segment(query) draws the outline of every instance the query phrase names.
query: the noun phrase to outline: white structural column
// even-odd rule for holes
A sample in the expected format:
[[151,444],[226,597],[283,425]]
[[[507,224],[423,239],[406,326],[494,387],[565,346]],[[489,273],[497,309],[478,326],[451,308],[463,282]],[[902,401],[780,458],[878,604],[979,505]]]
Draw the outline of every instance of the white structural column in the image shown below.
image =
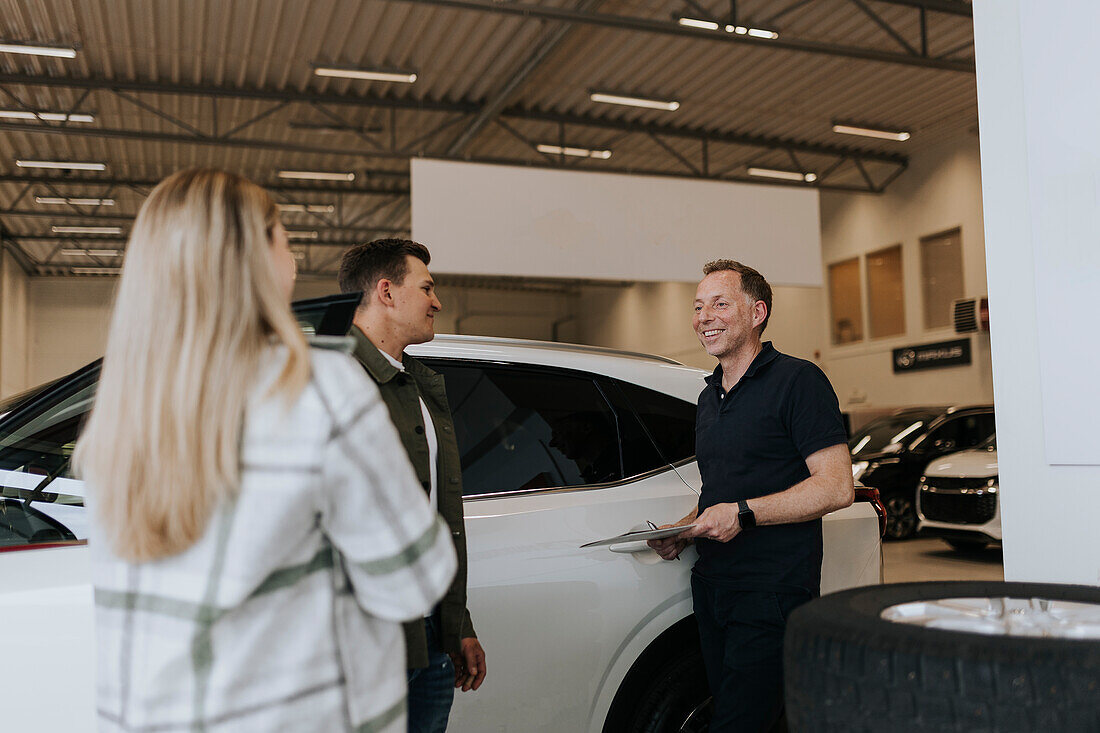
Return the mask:
[[1100,22],[1100,4],[1092,0],[974,0],[974,11],[985,228],[1006,579],[1100,585],[1100,388],[1095,385],[1100,348],[1100,139],[1097,133],[1100,98],[1096,81],[1100,50],[1093,35]]

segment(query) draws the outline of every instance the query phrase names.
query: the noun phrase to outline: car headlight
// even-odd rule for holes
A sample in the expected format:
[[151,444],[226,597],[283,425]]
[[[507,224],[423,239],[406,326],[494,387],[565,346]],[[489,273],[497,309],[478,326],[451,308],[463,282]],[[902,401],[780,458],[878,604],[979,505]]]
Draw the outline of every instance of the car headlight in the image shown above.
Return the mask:
[[852,464],[852,468],[853,480],[858,480],[866,471],[869,465],[869,461],[859,461]]

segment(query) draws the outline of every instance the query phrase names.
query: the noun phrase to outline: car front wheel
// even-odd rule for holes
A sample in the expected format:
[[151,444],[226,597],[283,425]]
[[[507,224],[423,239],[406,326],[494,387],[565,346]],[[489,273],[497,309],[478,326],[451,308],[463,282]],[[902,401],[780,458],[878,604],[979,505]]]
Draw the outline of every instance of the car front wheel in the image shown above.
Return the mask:
[[903,492],[882,492],[882,498],[887,516],[887,522],[884,539],[891,540],[902,540],[911,538],[916,534],[918,521],[916,511],[914,497]]
[[712,715],[712,700],[707,681],[701,652],[697,649],[690,649],[673,659],[649,685],[639,699],[638,706],[628,729],[632,733],[703,733],[709,730],[709,725]]

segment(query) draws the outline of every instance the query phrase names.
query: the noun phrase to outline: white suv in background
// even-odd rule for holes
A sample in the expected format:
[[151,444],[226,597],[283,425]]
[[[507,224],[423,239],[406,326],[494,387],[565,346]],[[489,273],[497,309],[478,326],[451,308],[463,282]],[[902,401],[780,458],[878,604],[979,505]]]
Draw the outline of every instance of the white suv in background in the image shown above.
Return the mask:
[[[708,725],[708,699],[692,612],[688,578],[695,556],[690,550],[682,562],[663,562],[642,542],[581,549],[580,544],[682,516],[696,503],[700,479],[694,456],[694,412],[704,373],[662,358],[581,346],[476,337],[443,336],[409,350],[445,377],[462,461],[469,564],[469,608],[488,657],[489,676],[478,693],[457,694],[450,730],[461,731],[697,731]],[[52,384],[0,417],[0,481],[4,506],[0,516],[0,623],[9,631],[5,651],[11,673],[5,681],[5,729],[88,731],[94,729],[92,609],[82,483],[68,475],[68,460],[98,378],[98,362]],[[881,582],[880,518],[871,494],[824,518],[823,592]],[[348,327],[324,305],[348,302],[324,298],[297,307],[310,332],[337,334]]]
[[917,507],[921,531],[940,537],[957,550],[978,550],[992,543],[1000,543],[1002,538],[999,505],[998,464],[995,434],[976,448],[947,455],[931,462],[920,479]]

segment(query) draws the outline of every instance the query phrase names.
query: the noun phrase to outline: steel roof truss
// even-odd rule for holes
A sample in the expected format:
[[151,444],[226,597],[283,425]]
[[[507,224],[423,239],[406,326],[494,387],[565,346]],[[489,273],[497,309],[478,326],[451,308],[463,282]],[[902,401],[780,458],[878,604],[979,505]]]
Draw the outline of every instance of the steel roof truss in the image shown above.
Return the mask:
[[[500,2],[496,0],[389,0],[391,1],[451,8],[460,10],[513,15],[576,24],[596,26],[731,44],[749,44],[757,47],[836,56],[972,74],[975,69],[973,59],[951,60],[925,57],[917,53],[899,53],[883,51],[876,48],[851,46],[805,39],[795,39],[785,35],[776,39],[763,39],[745,35],[725,32],[721,27],[715,30],[685,26],[671,20],[663,20],[645,17],[577,10],[523,2]],[[923,3],[914,7],[931,7],[932,3]]]

